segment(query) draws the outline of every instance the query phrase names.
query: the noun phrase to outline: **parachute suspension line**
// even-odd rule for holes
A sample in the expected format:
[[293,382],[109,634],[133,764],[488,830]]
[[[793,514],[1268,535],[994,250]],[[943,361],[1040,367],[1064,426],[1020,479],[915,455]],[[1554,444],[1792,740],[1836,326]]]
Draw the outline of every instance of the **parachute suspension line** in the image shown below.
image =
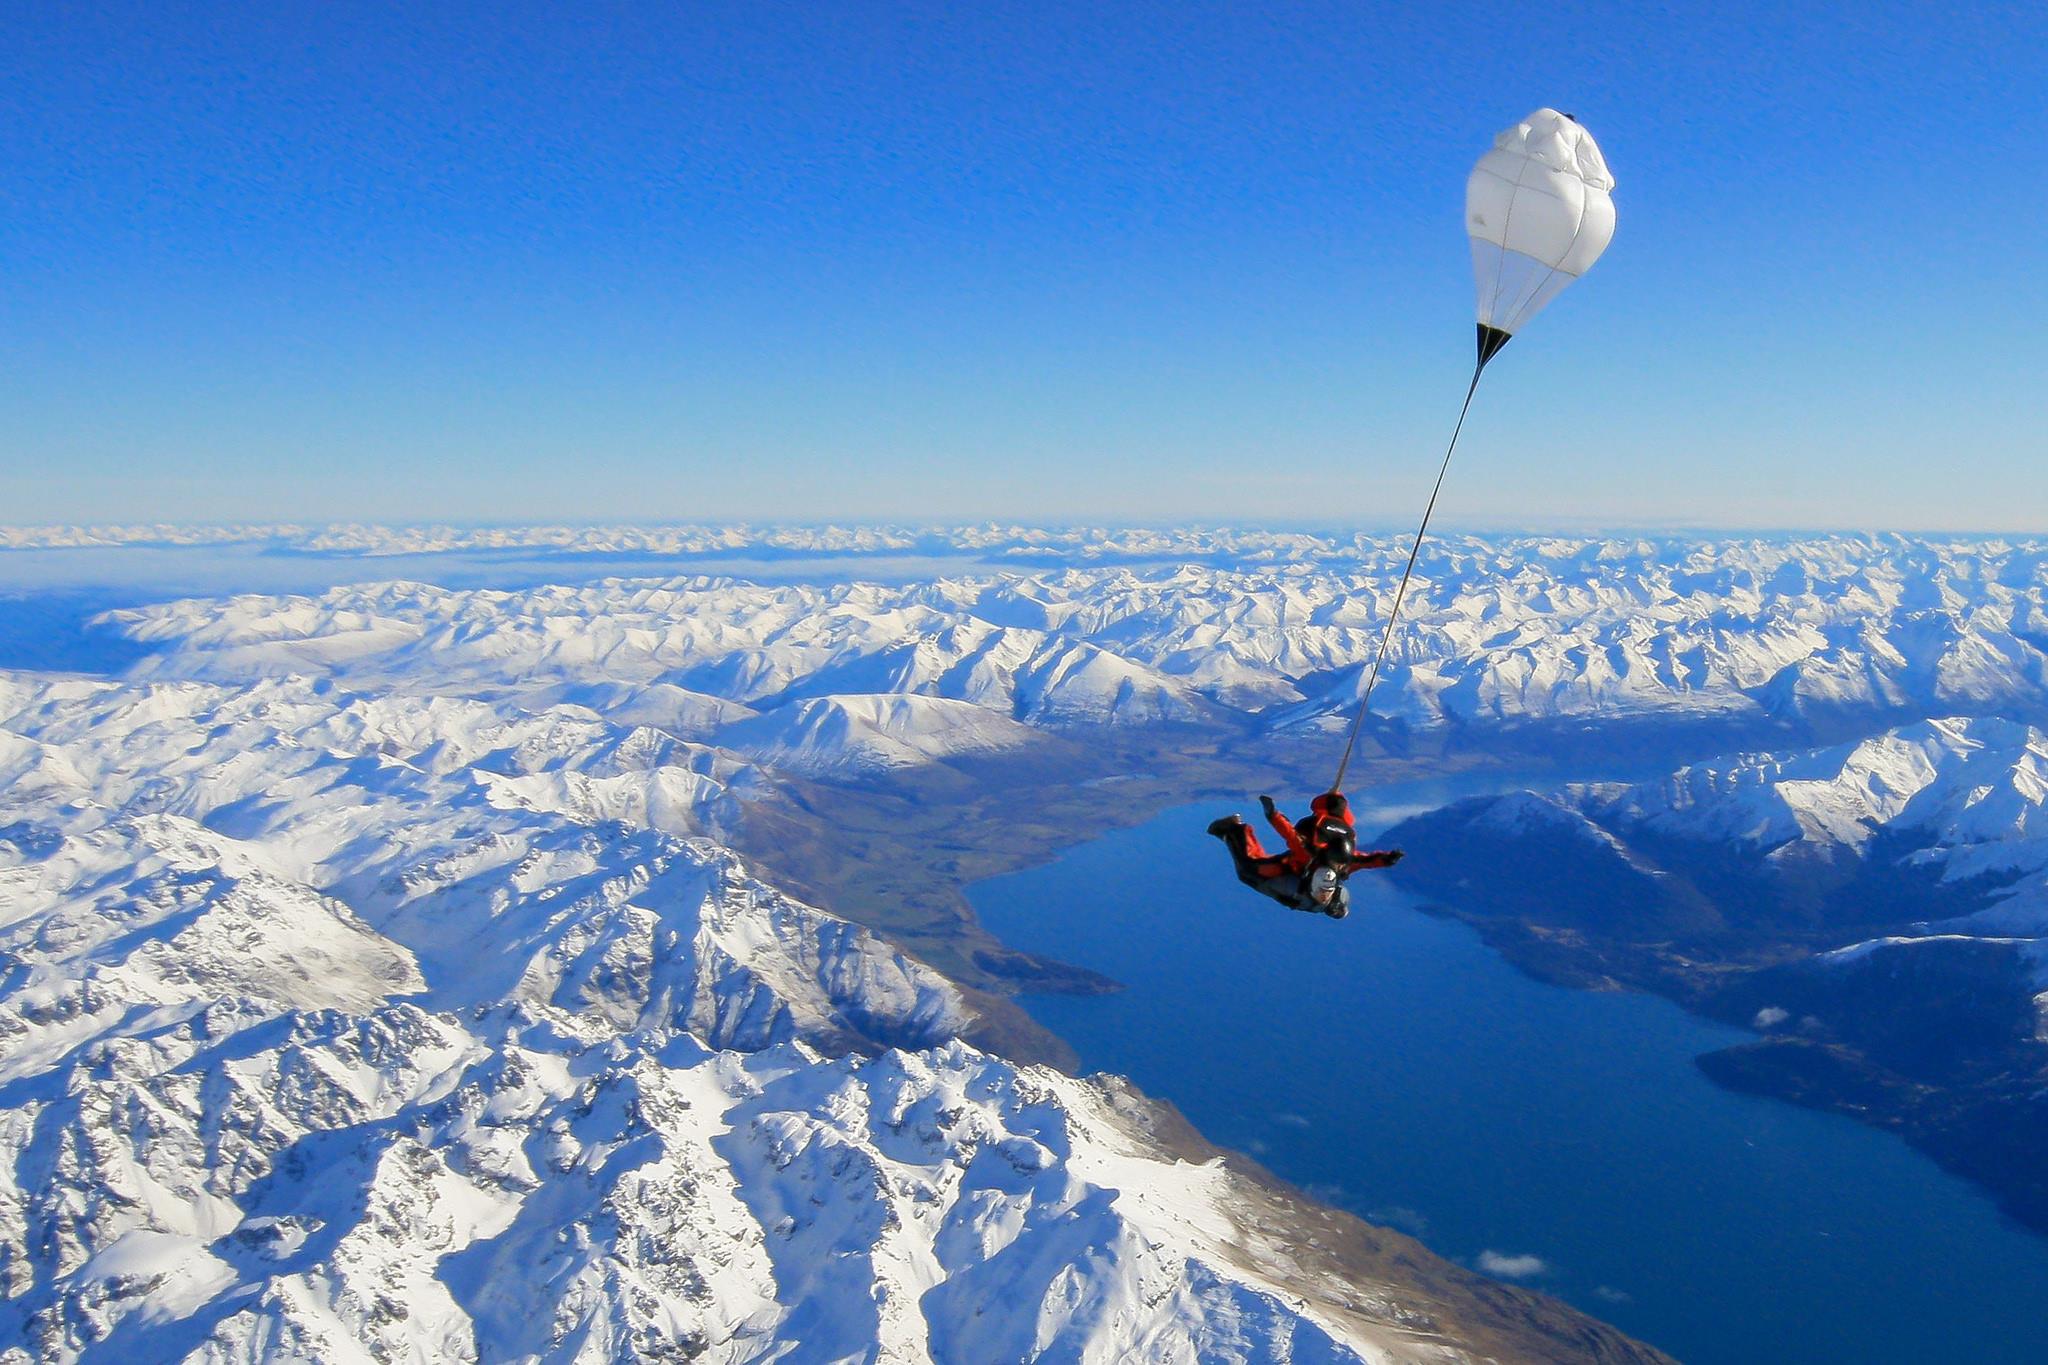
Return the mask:
[[[1574,118],[1546,106],[1498,135],[1467,178],[1465,226],[1472,245],[1477,304],[1477,363],[1400,578],[1376,654],[1369,669],[1330,792],[1340,791],[1391,646],[1418,558],[1481,376],[1490,359],[1565,286],[1583,276],[1608,246],[1614,232],[1613,177],[1592,137]],[[1510,255],[1517,257],[1515,276],[1506,274]]]
[[1408,556],[1391,610],[1336,772],[1329,789],[1332,794],[1340,791],[1369,707],[1372,694],[1388,651],[1417,559],[1467,415],[1472,404],[1478,382],[1491,355],[1482,350],[1450,440]]

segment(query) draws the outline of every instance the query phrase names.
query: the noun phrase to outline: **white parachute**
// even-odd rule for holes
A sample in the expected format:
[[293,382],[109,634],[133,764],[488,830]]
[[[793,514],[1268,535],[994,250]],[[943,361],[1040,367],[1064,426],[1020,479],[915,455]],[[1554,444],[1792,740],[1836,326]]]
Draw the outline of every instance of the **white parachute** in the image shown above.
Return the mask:
[[1594,139],[1571,116],[1542,107],[1496,137],[1467,180],[1466,217],[1477,289],[1480,359],[1482,364],[1601,255],[1614,233],[1613,177]]
[[1473,374],[1388,614],[1377,653],[1364,677],[1359,703],[1330,791],[1340,790],[1370,706],[1450,462],[1485,367],[1513,335],[1574,280],[1583,275],[1603,252],[1614,234],[1613,177],[1594,139],[1569,115],[1545,107],[1498,135],[1468,177],[1465,212],[1477,288],[1478,354]]

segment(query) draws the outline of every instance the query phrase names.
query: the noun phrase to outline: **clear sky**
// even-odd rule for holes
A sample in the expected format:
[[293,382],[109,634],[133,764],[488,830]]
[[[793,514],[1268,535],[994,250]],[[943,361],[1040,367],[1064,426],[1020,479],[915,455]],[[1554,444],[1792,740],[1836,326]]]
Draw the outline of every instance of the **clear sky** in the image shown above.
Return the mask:
[[1465,173],[1496,131],[1544,103],[1573,112],[1599,139],[1618,178],[1615,244],[1490,370],[1445,500],[1445,523],[2048,529],[2048,6],[1493,5],[972,3],[280,4],[7,5],[0,44],[0,520],[1218,519],[1392,525],[1413,519],[1470,369],[1471,289],[1461,215]]

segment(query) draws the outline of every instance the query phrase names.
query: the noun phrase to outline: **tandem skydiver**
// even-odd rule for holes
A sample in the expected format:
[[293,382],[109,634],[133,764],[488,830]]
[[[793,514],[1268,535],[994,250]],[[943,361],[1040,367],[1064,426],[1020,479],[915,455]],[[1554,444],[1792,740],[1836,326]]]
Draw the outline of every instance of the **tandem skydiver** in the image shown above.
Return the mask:
[[1349,897],[1344,882],[1353,871],[1391,867],[1404,856],[1400,850],[1357,852],[1354,817],[1343,794],[1334,792],[1314,797],[1309,815],[1296,823],[1280,813],[1270,795],[1259,798],[1268,822],[1286,843],[1286,853],[1277,855],[1266,853],[1253,829],[1236,814],[1212,822],[1207,832],[1223,841],[1230,850],[1239,880],[1288,907],[1341,919],[1349,912]]

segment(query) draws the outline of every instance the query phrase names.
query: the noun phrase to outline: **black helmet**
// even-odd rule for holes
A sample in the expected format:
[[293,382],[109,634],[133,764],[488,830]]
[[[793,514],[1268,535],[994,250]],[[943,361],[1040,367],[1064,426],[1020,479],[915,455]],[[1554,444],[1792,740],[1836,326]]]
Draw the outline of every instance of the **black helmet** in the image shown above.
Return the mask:
[[1321,858],[1337,865],[1348,865],[1355,855],[1357,846],[1355,832],[1340,820],[1325,819],[1318,830]]

